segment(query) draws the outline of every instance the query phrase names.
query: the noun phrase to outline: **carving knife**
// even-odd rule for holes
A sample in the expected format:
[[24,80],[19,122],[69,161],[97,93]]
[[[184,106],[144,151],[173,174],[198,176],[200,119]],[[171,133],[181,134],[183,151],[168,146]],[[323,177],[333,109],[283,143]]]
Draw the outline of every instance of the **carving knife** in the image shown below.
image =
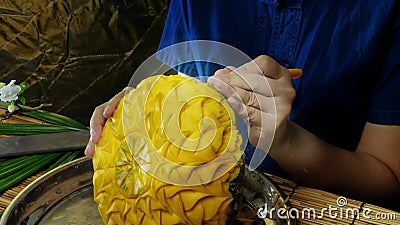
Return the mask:
[[4,138],[0,138],[0,158],[16,156],[29,155],[50,153],[57,152],[64,152],[68,151],[84,149],[88,142],[90,135],[88,130],[81,131],[74,131],[58,133],[46,134],[31,135],[23,136],[19,136]]

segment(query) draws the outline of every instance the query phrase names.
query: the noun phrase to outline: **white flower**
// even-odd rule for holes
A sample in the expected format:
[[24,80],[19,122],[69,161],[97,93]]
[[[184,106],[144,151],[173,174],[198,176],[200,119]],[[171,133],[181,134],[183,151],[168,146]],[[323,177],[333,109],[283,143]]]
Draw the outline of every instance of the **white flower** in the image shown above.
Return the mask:
[[12,104],[11,103],[8,107],[8,111],[11,113],[19,109],[16,105]]
[[15,84],[16,80],[12,80],[9,84],[1,88],[0,89],[0,100],[4,102],[11,102],[18,99],[18,93],[20,92],[21,88],[20,86],[16,85]]

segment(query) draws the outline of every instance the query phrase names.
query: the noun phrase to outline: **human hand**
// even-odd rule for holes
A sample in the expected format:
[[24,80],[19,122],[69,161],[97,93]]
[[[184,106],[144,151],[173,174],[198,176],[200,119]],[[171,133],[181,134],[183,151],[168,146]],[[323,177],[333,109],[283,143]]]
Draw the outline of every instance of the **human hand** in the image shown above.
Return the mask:
[[292,104],[295,98],[295,91],[292,85],[292,78],[300,76],[302,72],[300,69],[287,70],[270,57],[264,55],[258,57],[254,60],[237,68],[229,67],[217,71],[213,76],[208,79],[208,83],[216,88],[222,94],[223,94],[239,116],[247,120],[249,124],[249,140],[252,145],[264,150],[265,152],[269,151],[270,147],[279,146],[279,148],[284,148],[287,122],[288,117],[291,112]]
[[90,158],[92,158],[94,154],[95,150],[95,146],[98,142],[102,136],[102,130],[104,126],[107,119],[113,115],[113,113],[121,100],[132,88],[130,87],[126,87],[107,102],[100,105],[96,107],[94,111],[90,120],[90,138],[85,150],[85,155]]

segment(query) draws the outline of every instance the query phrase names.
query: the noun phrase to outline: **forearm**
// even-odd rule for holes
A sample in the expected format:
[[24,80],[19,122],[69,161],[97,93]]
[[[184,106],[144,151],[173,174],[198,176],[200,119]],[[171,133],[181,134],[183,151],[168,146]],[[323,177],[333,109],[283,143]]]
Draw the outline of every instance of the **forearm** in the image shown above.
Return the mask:
[[306,184],[338,192],[365,199],[376,200],[380,200],[392,197],[399,192],[400,186],[397,178],[390,169],[382,162],[368,154],[353,152],[338,148],[328,144],[306,130],[291,122],[288,123],[287,131],[288,141],[284,148],[278,149],[273,149],[270,153],[278,162],[282,167],[286,171],[293,177]]

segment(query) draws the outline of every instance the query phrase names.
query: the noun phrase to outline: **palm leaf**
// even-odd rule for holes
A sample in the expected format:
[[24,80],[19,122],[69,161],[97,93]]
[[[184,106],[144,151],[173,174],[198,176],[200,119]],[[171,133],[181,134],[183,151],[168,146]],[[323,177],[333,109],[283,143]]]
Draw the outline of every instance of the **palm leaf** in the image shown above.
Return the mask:
[[72,127],[59,125],[45,124],[6,124],[2,123],[4,124],[0,124],[0,134],[7,135],[28,135],[43,134],[56,133],[81,130],[81,129],[76,128]]
[[[73,160],[73,159],[77,158],[81,151],[70,151],[72,152],[60,153],[55,153],[42,155],[22,156],[4,159],[0,159],[0,174],[2,174],[0,182],[0,193],[18,184],[35,173],[42,170],[48,166],[48,171]],[[71,131],[84,130],[88,129],[88,128],[76,120],[54,113],[42,110],[35,110],[37,111],[25,112],[20,113],[22,114],[51,124],[22,124],[0,123],[0,134],[7,135],[30,135],[56,133]],[[8,104],[0,101],[0,108],[7,109]]]
[[[27,112],[22,112],[22,114],[27,116],[41,120],[45,122],[51,123],[57,125],[61,125],[70,127],[82,130],[84,130],[88,129],[86,126],[79,122],[71,118],[58,114],[50,112],[43,110],[37,110],[33,111]],[[6,109],[7,111],[8,105],[8,104],[3,102],[0,102],[0,108]]]
[[34,159],[29,165],[15,173],[11,174],[11,175],[4,178],[0,181],[0,192],[3,192],[24,180],[28,177],[39,171],[49,164],[50,163],[55,160],[63,154],[61,153],[50,153],[52,154],[47,154],[42,156],[38,159]]
[[66,126],[71,127],[82,130],[86,130],[87,128],[86,126],[75,120],[65,116],[58,114],[41,110],[36,110],[38,111],[24,112],[22,114],[41,120],[49,123]]

